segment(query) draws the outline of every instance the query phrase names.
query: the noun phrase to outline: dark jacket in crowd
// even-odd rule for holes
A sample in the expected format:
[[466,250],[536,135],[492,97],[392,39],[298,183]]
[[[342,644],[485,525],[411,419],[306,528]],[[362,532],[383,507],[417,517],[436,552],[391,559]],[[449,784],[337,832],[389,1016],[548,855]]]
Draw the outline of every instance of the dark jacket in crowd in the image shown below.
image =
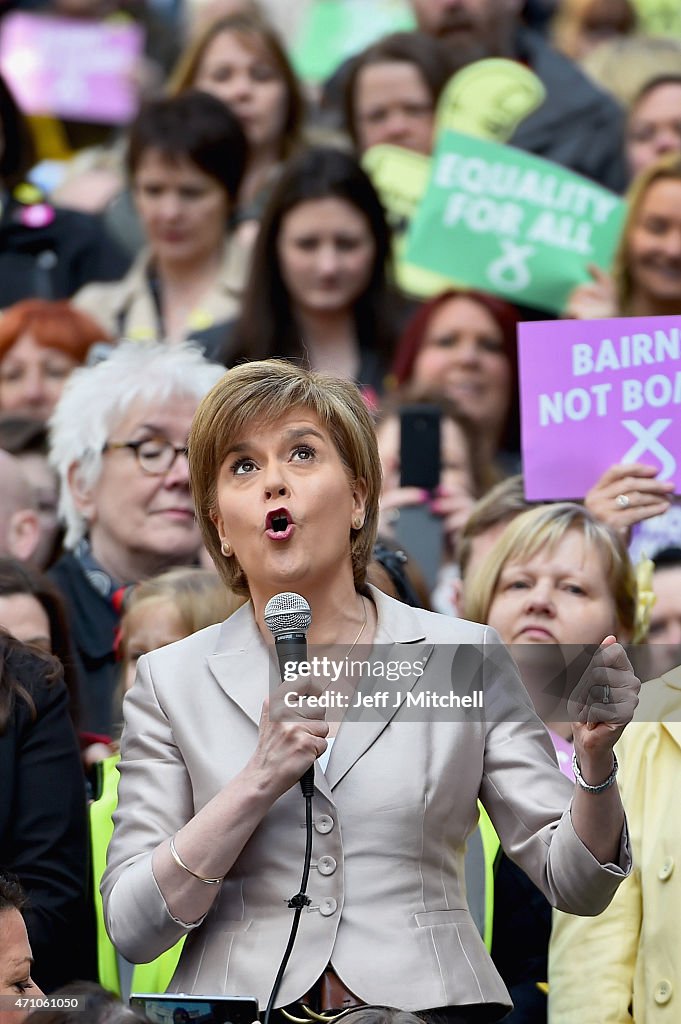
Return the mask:
[[59,590],[65,601],[80,682],[80,722],[82,730],[102,735],[111,735],[114,724],[114,697],[118,684],[120,671],[115,652],[115,639],[120,617],[111,600],[98,592],[88,580],[79,562],[71,552],[66,552],[47,573]]
[[7,725],[0,736],[0,866],[17,875],[28,897],[24,913],[35,965],[31,975],[47,992],[76,978],[95,978],[93,915],[88,894],[89,868],[89,847],[84,779],[77,742],[69,713],[67,689],[59,676],[49,680],[45,661],[23,646],[7,648],[7,642],[0,639],[0,661],[29,694],[35,706],[35,716],[26,701],[16,697]]
[[575,63],[556,51],[538,33],[522,28],[518,32],[516,44],[518,57],[538,76],[547,91],[545,102],[518,127],[510,143],[526,151],[553,161],[581,174],[616,192],[623,192],[628,181],[624,155],[624,112],[615,99],[591,82]]
[[547,995],[538,988],[537,982],[546,982],[548,975],[548,949],[551,927],[551,906],[544,895],[515,863],[501,851],[495,869],[493,936],[491,954],[495,965],[508,989],[515,1007],[507,1019],[508,1024],[547,1024]]
[[88,214],[51,207],[45,204],[23,204],[10,197],[4,201],[0,215],[0,310],[26,298],[36,297],[53,300],[69,298],[84,285],[93,281],[115,281],[126,273],[130,259],[107,234],[98,218]]

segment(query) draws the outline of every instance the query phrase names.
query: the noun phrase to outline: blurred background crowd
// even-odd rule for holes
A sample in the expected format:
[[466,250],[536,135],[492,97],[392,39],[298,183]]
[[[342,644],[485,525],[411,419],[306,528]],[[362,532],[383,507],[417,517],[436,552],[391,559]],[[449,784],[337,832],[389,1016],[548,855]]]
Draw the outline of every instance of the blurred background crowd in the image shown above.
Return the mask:
[[[111,828],[122,699],[141,655],[227,617],[243,600],[226,592],[202,546],[189,488],[186,443],[195,406],[226,370],[247,359],[282,358],[356,381],[375,415],[384,476],[380,534],[370,581],[402,601],[491,624],[507,643],[598,644],[606,633],[639,645],[636,664],[645,680],[667,674],[681,663],[681,507],[655,462],[606,466],[587,492],[550,505],[527,501],[523,484],[517,330],[520,321],[542,321],[551,345],[551,320],[681,316],[681,3],[677,0],[42,0],[1,0],[0,5],[0,622],[7,651],[0,656],[0,865],[18,876],[28,900],[0,888],[0,930],[21,909],[35,960],[34,980],[47,992],[78,977],[99,981],[114,992],[161,991],[173,972],[173,951],[144,969],[125,963],[106,939],[96,892]],[[427,160],[438,143],[438,103],[452,77],[489,58],[503,58],[535,73],[544,98],[499,145],[540,156],[625,198],[624,216],[610,266],[587,265],[559,311],[462,284],[455,273],[428,287],[410,289],[396,269],[402,228],[369,159],[373,147],[387,144]],[[512,1022],[575,1021],[674,1020],[681,993],[678,950],[679,872],[671,882],[680,824],[655,822],[647,831],[637,878],[602,919],[552,927],[547,902],[486,835],[472,854],[469,902],[516,1005]],[[520,673],[552,735],[560,765],[570,774],[570,733],[542,697],[531,657]],[[461,125],[502,115],[505,96],[467,90],[459,97]],[[635,787],[637,755],[659,783],[663,769],[631,743],[631,814],[651,810]],[[407,475],[435,428],[436,480]],[[31,977],[7,975],[0,950],[0,994],[31,990]],[[43,650],[45,658],[13,644],[9,636]],[[492,873],[475,872],[475,851]],[[605,1003],[591,1018],[596,988]]]

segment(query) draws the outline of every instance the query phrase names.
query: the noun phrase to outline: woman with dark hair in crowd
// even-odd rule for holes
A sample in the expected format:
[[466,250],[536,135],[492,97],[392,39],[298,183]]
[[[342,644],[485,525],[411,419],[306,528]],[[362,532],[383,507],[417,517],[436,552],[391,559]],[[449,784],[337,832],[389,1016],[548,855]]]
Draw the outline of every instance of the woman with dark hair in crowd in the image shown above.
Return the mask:
[[290,157],[300,145],[304,113],[304,101],[300,85],[282,44],[272,27],[255,15],[243,12],[220,18],[210,23],[185,50],[171,79],[170,94],[177,95],[191,89],[198,89],[211,94],[226,104],[240,122],[248,143],[246,167],[239,191],[236,214],[238,221],[260,218],[265,200],[284,160]]
[[516,341],[517,311],[503,300],[474,290],[452,289],[442,293],[423,305],[412,317],[399,341],[392,368],[395,384],[400,388],[439,394],[455,402],[477,431],[482,457],[485,462],[496,460],[500,468],[509,472],[517,471],[519,443],[519,412]]
[[127,260],[106,234],[98,220],[86,214],[55,208],[46,204],[38,190],[24,181],[34,162],[34,149],[27,125],[5,81],[0,74],[0,310],[25,298],[37,296],[49,299],[67,298],[90,280],[113,280],[126,270]]
[[14,305],[5,311],[0,319],[0,412],[10,412],[47,420],[53,410],[60,395],[65,381],[72,369],[84,363],[91,346],[100,341],[109,342],[110,338],[97,322],[65,301],[52,302],[41,299],[29,299]]
[[347,77],[343,83],[343,107],[346,129],[360,154],[375,144],[389,143],[427,155],[431,154],[435,121],[435,109],[441,92],[454,71],[453,62],[447,50],[439,40],[414,31],[391,34],[370,45],[353,60]]
[[79,702],[78,687],[78,678],[67,619],[62,600],[57,589],[49,579],[27,564],[12,558],[0,557],[0,626],[21,642],[37,646],[58,659],[62,666],[64,679],[69,695],[69,708],[72,719],[77,727]]
[[290,162],[276,185],[263,216],[241,317],[226,342],[222,359],[228,364],[239,354],[251,359],[274,357],[299,359],[315,370],[329,371],[358,381],[364,386],[380,391],[395,337],[394,320],[390,314],[386,273],[390,251],[390,237],[384,211],[372,183],[353,157],[331,148],[311,148]]
[[90,286],[77,294],[74,303],[97,319],[110,333],[137,341],[164,340],[175,342],[191,337],[209,348],[218,326],[238,315],[247,257],[230,233],[230,219],[234,209],[246,159],[246,141],[239,122],[223,103],[204,93],[192,92],[173,98],[155,99],[143,108],[130,130],[127,163],[134,199],[148,243],[126,276],[115,284]]
[[94,968],[92,923],[87,897],[88,849],[85,786],[77,742],[69,714],[69,698],[58,660],[25,645],[0,628],[0,862],[17,875],[28,897],[24,915],[36,965],[36,981],[48,991],[77,977],[93,977]]

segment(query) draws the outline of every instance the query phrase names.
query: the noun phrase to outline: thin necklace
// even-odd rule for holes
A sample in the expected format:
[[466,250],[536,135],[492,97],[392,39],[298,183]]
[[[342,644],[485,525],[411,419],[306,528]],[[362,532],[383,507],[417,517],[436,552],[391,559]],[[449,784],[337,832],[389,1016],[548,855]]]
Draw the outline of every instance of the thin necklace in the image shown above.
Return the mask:
[[364,619],[361,627],[354,641],[351,646],[345,654],[345,659],[347,659],[354,649],[361,637],[367,624],[367,610],[365,598],[361,597],[364,613]]

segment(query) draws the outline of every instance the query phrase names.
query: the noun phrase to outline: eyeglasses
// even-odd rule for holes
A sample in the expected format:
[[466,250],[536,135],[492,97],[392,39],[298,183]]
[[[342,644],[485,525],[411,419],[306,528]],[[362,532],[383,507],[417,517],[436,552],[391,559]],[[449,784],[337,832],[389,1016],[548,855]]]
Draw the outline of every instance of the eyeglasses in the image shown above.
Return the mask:
[[175,446],[165,438],[158,437],[148,439],[126,442],[108,442],[104,445],[103,452],[120,449],[130,449],[134,454],[141,469],[149,475],[163,475],[170,471],[178,455],[183,454],[186,458],[189,450],[186,446]]

